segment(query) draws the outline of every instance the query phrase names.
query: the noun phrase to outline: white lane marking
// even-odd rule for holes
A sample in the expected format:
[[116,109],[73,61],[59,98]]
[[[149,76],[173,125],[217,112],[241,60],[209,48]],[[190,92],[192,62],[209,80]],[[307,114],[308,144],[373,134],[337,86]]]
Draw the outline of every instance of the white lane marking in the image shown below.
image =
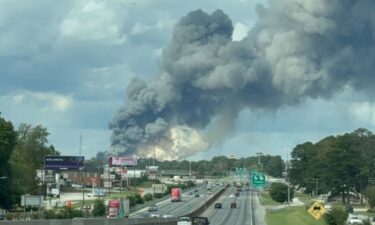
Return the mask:
[[252,193],[250,190],[250,222],[251,220],[250,225],[253,225],[253,217],[252,202]]

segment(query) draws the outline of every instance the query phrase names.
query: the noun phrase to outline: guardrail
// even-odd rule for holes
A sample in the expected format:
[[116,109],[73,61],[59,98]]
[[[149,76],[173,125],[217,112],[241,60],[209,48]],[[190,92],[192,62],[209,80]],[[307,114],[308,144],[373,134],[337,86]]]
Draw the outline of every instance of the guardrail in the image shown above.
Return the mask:
[[228,183],[224,188],[220,189],[221,190],[215,193],[216,194],[211,195],[209,199],[207,200],[197,208],[191,212],[187,214],[183,215],[186,217],[192,217],[201,215],[207,208],[209,206],[217,200],[225,191],[229,186]]
[[75,219],[64,219],[56,220],[58,219],[45,220],[41,220],[19,221],[6,221],[0,222],[3,225],[26,225],[24,224],[31,225],[125,225],[123,224],[130,225],[151,225],[149,224],[156,225],[177,225],[177,221],[176,218],[148,218],[136,219],[138,218],[130,219],[117,219],[95,218],[79,218]]

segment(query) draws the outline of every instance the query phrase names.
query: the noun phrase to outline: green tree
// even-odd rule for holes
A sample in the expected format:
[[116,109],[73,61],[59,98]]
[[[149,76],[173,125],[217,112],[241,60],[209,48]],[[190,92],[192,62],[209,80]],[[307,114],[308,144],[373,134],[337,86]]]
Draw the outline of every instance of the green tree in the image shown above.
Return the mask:
[[333,207],[333,209],[329,212],[327,212],[324,216],[325,219],[329,225],[345,225],[346,221],[348,217],[348,213],[345,209],[344,207],[336,206],[337,207]]
[[371,208],[374,208],[375,206],[375,187],[373,186],[369,186],[369,188],[368,186],[364,192],[365,195]]
[[48,142],[47,138],[49,134],[46,128],[39,125],[34,127],[26,124],[21,124],[18,130],[18,135],[17,144],[13,152],[9,161],[11,166],[12,176],[12,189],[14,190],[18,197],[15,201],[19,202],[19,196],[23,194],[40,194],[43,192],[41,182],[36,179],[36,170],[43,169],[44,159],[45,155],[59,155],[59,152],[52,146],[47,146]]
[[14,129],[13,125],[10,121],[6,121],[4,118],[0,117],[0,177],[2,177],[0,180],[0,208],[10,209],[12,205],[13,201],[13,195],[11,189],[9,188],[12,179],[11,174],[11,170],[9,160],[13,151],[15,147],[17,138],[17,134]]
[[[288,187],[286,184],[280,183],[272,183],[270,190],[270,195],[273,200],[277,202],[283,203],[288,201]],[[290,189],[290,200],[293,199],[294,193],[293,189],[291,187]]]
[[281,177],[284,170],[285,166],[281,157],[281,156],[276,155],[278,156],[270,156],[270,157],[265,166],[265,169],[266,173],[272,176],[277,177]]
[[351,133],[337,136],[330,136],[325,138],[314,144],[310,142],[298,145],[293,149],[291,162],[292,166],[289,172],[289,177],[292,184],[304,189],[308,193],[315,191],[317,181],[319,182],[318,193],[325,193],[330,192],[342,194],[343,203],[345,203],[345,197],[350,190],[355,190],[358,192],[363,192],[367,185],[367,180],[375,171],[374,159],[375,157],[375,138],[373,134],[365,129],[361,128]]
[[102,199],[96,199],[94,203],[94,205],[92,213],[94,217],[98,217],[103,216],[105,215],[106,209],[104,202]]

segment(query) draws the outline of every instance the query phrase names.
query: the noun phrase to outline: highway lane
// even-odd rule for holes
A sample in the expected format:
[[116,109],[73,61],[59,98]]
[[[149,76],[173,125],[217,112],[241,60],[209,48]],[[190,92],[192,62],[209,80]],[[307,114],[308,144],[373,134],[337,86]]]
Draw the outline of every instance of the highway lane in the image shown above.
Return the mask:
[[[192,211],[197,205],[203,203],[204,201],[204,194],[205,190],[202,186],[193,190],[186,192],[182,194],[182,201],[178,202],[171,202],[171,198],[169,198],[156,204],[158,209],[157,212],[161,215],[170,215],[174,217],[178,217],[187,214],[187,213]],[[146,217],[148,212],[148,207],[133,213],[130,216],[130,218],[139,218]],[[212,192],[214,193],[219,190],[220,190],[221,186],[215,186],[212,188]],[[200,197],[195,197],[195,196],[198,192],[199,196]],[[207,198],[211,195],[206,194],[206,198]],[[192,194],[188,194],[189,192],[193,193]],[[195,193],[194,190],[198,190]]]
[[[252,207],[252,195],[251,191],[241,191],[239,197],[232,198],[228,195],[233,194],[237,191],[233,188],[229,188],[216,202],[222,203],[222,209],[214,209],[214,204],[207,210],[201,215],[208,217],[211,224],[220,225],[255,225]],[[233,202],[237,202],[237,208],[232,209],[229,205]]]

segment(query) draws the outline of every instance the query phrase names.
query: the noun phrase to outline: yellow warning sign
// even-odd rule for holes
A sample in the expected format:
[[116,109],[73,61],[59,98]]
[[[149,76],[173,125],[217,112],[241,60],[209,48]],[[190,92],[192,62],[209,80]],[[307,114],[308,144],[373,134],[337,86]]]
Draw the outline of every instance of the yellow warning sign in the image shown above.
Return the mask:
[[324,215],[325,211],[325,209],[322,203],[318,202],[314,202],[312,206],[308,209],[308,211],[314,218],[318,220]]

